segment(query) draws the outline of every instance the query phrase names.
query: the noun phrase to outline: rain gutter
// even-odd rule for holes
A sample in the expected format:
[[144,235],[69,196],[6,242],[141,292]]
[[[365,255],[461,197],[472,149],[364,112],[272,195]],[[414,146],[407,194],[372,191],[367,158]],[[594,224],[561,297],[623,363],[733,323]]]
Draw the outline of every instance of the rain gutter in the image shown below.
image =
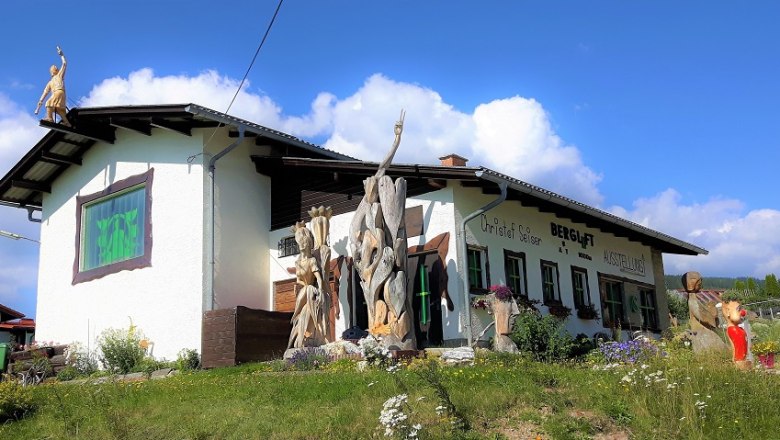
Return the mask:
[[[467,336],[468,347],[472,347],[473,343],[473,333],[471,321],[470,290],[468,275],[468,251],[466,235],[466,226],[469,221],[486,212],[494,208],[506,200],[508,184],[506,181],[494,182],[497,183],[501,192],[498,198],[468,215],[462,220],[459,231],[461,234],[460,244],[463,261],[461,268],[461,273],[464,295],[465,324]],[[478,171],[474,174],[479,178],[483,177],[483,171]]]

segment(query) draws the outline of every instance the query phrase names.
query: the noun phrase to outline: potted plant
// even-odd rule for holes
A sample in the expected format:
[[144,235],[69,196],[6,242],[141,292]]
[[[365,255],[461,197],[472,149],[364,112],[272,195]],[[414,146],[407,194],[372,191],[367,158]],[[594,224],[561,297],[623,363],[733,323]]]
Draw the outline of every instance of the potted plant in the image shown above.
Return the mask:
[[775,341],[765,341],[761,342],[758,342],[752,345],[751,351],[757,356],[762,365],[763,365],[767,368],[774,368],[775,354],[776,353],[780,352],[780,344]]
[[587,320],[594,319],[598,319],[599,317],[598,312],[592,304],[583,305],[578,308],[576,314],[578,318]]

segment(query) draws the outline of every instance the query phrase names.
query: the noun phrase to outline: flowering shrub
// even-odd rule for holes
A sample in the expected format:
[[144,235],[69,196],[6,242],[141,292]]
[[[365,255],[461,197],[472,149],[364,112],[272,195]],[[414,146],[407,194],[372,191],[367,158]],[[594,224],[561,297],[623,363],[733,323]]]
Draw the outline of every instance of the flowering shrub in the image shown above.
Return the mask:
[[512,292],[507,286],[503,285],[494,285],[489,288],[490,292],[495,295],[496,299],[503,301],[510,301],[513,296]]
[[381,340],[373,336],[370,335],[358,341],[358,346],[364,359],[369,365],[378,366],[384,365],[390,359],[391,355],[388,349],[381,344]]
[[66,356],[65,362],[67,367],[72,367],[72,373],[74,373],[78,376],[88,376],[98,370],[98,363],[94,353],[87,351],[79,342],[74,342],[68,346],[65,352]]
[[315,347],[305,349],[296,351],[287,361],[287,366],[289,370],[306,371],[320,369],[326,365],[329,361],[329,357],[326,351]]
[[487,310],[490,315],[491,312],[489,302],[486,296],[480,295],[481,296],[476,296],[471,300],[471,305],[474,309],[478,309]]
[[0,422],[12,419],[17,419],[21,417],[25,414],[35,409],[35,404],[29,388],[24,388],[13,381],[0,382]]
[[26,351],[30,350],[34,350],[47,347],[52,347],[56,346],[60,344],[52,340],[50,341],[32,341],[31,343],[17,346],[18,350],[22,350]]
[[379,417],[380,426],[385,429],[383,433],[385,437],[391,437],[397,434],[405,434],[409,431],[405,438],[416,438],[418,429],[414,429],[414,436],[411,435],[411,431],[408,425],[409,415],[407,414],[408,406],[408,395],[404,393],[390,398],[385,401]]
[[598,345],[598,349],[594,351],[596,360],[609,364],[614,363],[628,363],[632,364],[646,361],[660,354],[657,346],[647,339],[642,338],[624,342],[602,342]]
[[775,341],[767,341],[763,342],[757,342],[752,345],[751,350],[754,354],[759,355],[766,355],[780,352],[780,345]]
[[132,324],[127,330],[109,328],[102,332],[98,341],[98,345],[101,352],[100,361],[106,369],[112,372],[116,372],[126,374],[135,368],[144,358],[146,351],[141,344],[145,339],[140,331]]

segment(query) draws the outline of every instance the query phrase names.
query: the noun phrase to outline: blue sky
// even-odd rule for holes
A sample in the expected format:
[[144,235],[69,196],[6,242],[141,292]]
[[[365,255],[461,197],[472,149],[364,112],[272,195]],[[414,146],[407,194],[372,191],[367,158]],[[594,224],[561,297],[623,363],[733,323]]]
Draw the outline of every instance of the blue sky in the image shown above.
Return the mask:
[[[780,274],[780,207],[777,165],[780,160],[780,50],[779,3],[753,1],[749,7],[723,2],[580,2],[344,1],[332,2],[287,0],[237,102],[231,113],[364,159],[378,159],[386,148],[393,123],[401,107],[407,110],[407,128],[399,157],[401,161],[434,163],[439,155],[454,151],[471,159],[471,165],[486,165],[709,249],[707,257],[666,257],[667,273],[700,270],[705,277]],[[276,7],[276,1],[224,2],[175,1],[95,2],[4,1],[0,25],[0,174],[4,174],[43,135],[31,113],[48,78],[48,65],[58,62],[54,46],[61,45],[69,59],[67,90],[71,106],[195,102],[224,112]],[[37,264],[36,244],[0,238],[0,302],[34,316]],[[37,238],[38,230],[19,209],[0,208],[0,228]]]

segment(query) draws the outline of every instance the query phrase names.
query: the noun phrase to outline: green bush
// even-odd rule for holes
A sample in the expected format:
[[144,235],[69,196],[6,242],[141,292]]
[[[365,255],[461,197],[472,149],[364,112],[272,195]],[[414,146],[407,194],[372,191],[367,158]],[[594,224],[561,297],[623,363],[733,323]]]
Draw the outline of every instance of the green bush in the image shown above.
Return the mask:
[[666,291],[667,299],[669,310],[672,316],[673,316],[679,320],[689,320],[689,308],[687,298],[684,296],[680,295],[673,291]]
[[157,360],[153,357],[149,356],[145,356],[138,362],[134,366],[130,371],[135,372],[145,373],[149,377],[153,372],[166,367],[169,363],[164,360]]
[[73,380],[81,376],[76,368],[72,366],[68,365],[58,373],[56,377],[60,381],[68,381]]
[[134,370],[139,363],[143,360],[146,353],[144,348],[142,348],[141,343],[144,339],[141,332],[131,325],[128,330],[110,328],[102,332],[98,341],[98,345],[101,352],[100,361],[104,368],[112,372],[126,374]]
[[191,370],[195,370],[199,369],[201,364],[200,357],[196,349],[182,349],[178,354],[177,361],[176,359],[175,365],[178,370],[184,371]]
[[15,382],[11,381],[0,382],[0,422],[13,419],[17,419],[34,410],[36,406],[31,393],[31,389],[22,387]]
[[757,319],[751,322],[751,330],[753,333],[756,342],[767,342],[772,341],[780,343],[780,320],[775,320]]
[[565,320],[551,315],[542,316],[537,312],[527,310],[520,313],[515,321],[511,338],[517,345],[520,352],[531,354],[536,361],[549,362],[562,360],[568,358],[571,354],[574,343],[572,336],[565,329]]
[[573,340],[572,347],[570,352],[570,356],[576,358],[581,358],[587,356],[589,352],[595,349],[597,346],[596,344],[590,337],[583,333],[579,333]]

